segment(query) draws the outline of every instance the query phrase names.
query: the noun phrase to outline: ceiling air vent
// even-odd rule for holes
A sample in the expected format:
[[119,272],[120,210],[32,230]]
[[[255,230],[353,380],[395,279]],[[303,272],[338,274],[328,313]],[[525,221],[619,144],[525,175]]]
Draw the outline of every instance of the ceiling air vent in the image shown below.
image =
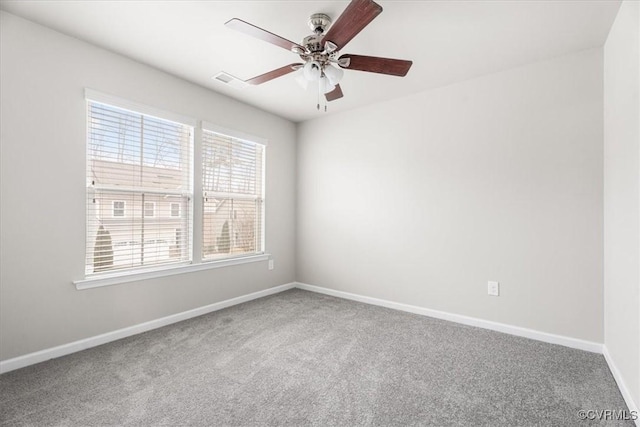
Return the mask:
[[224,84],[237,89],[243,89],[247,86],[246,82],[238,78],[227,73],[222,71],[213,76],[212,79],[222,84]]

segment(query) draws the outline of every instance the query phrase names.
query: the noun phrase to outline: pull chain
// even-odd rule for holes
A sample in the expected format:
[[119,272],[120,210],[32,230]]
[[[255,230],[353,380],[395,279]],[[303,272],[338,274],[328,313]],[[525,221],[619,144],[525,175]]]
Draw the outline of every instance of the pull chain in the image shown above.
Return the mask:
[[319,82],[318,87],[318,89],[317,110],[320,111],[320,109],[321,101],[320,103],[321,97],[323,100],[324,111],[326,114],[327,110],[327,103],[326,96],[324,96],[324,90],[326,85],[325,81],[326,77],[322,77],[317,81]]

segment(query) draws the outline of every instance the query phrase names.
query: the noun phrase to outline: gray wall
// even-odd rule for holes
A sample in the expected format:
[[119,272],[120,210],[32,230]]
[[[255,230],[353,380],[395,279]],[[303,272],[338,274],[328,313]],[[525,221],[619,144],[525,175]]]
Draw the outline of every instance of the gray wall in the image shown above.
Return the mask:
[[[602,151],[603,125],[602,49],[593,49],[459,83],[454,85],[300,124],[298,133],[297,278],[300,282],[597,342],[603,342],[602,302],[603,162]],[[500,281],[501,297],[487,296],[487,280]]]
[[605,344],[626,385],[636,404],[640,405],[640,103],[639,99],[640,81],[640,4],[635,1],[625,1],[621,6],[604,48],[604,244]]
[[[0,22],[1,120],[1,198],[0,360],[59,345],[293,281],[295,270],[295,124],[141,64],[2,12]],[[268,271],[266,261],[82,291],[77,291],[71,281],[84,277],[85,174],[85,87],[164,110],[209,121],[218,125],[267,138],[266,230],[267,250],[275,259],[275,270]]]

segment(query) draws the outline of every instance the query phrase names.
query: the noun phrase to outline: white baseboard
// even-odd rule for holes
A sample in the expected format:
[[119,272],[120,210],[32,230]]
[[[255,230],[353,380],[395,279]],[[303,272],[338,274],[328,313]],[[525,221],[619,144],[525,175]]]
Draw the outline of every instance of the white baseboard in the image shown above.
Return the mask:
[[138,334],[209,313],[259,298],[278,293],[294,288],[297,283],[290,283],[226,300],[201,307],[150,321],[128,327],[66,344],[28,354],[0,362],[0,374],[62,356]]
[[639,408],[633,399],[629,390],[626,385],[621,374],[613,360],[605,344],[603,347],[603,354],[611,372],[626,403],[630,412],[635,414],[639,417],[635,420],[636,426],[640,427],[640,412]]
[[333,296],[412,313],[482,328],[536,340],[591,352],[602,354],[602,344],[594,342],[558,335],[486,320],[410,305],[331,289],[298,282],[295,287],[301,289]]

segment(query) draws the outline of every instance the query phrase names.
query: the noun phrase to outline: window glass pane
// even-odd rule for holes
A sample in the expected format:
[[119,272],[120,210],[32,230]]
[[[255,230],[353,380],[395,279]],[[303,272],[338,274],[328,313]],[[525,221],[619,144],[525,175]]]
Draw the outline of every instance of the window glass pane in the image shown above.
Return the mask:
[[203,131],[203,259],[217,259],[254,254],[263,252],[263,191],[262,187],[263,177],[264,146],[208,131]]
[[[191,258],[191,208],[192,192],[191,177],[192,127],[90,101],[88,105],[87,208],[87,249],[86,274],[118,271],[167,264],[189,262]],[[176,216],[172,214],[175,210],[186,214]]]
[[203,234],[204,238],[203,245],[203,252],[204,258],[227,258],[233,256],[260,252],[261,230],[261,202],[257,200],[211,199],[207,198],[204,203]]

